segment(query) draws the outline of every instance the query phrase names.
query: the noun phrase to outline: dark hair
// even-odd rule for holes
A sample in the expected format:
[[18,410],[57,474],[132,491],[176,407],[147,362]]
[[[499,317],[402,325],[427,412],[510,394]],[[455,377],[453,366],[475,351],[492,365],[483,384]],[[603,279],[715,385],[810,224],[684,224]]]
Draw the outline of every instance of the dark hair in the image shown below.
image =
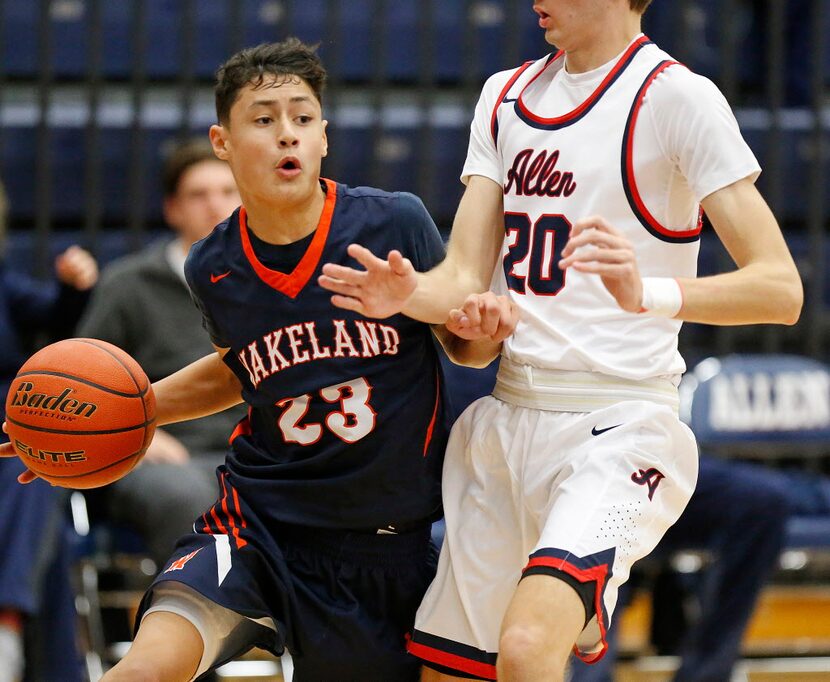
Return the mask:
[[170,197],[176,194],[183,175],[193,166],[206,161],[223,162],[215,156],[212,146],[206,140],[191,140],[184,142],[178,143],[165,158],[162,174],[162,189],[165,197]]
[[239,91],[249,84],[257,88],[272,76],[281,79],[280,84],[289,81],[294,77],[299,77],[308,84],[321,104],[327,78],[326,70],[316,52],[317,46],[308,45],[293,37],[278,43],[263,44],[240,51],[227,60],[217,71],[215,90],[216,113],[220,123],[226,126],[229,121],[231,108],[238,96]]
[[652,0],[629,0],[631,9],[640,13],[640,14],[644,13],[650,4],[651,4]]

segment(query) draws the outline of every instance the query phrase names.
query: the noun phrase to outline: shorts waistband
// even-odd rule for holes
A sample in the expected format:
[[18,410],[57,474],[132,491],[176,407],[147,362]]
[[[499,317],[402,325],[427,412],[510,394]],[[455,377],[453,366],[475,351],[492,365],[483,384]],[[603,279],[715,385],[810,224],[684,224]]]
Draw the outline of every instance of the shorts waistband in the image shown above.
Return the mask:
[[327,554],[334,557],[348,557],[355,560],[384,563],[400,561],[401,556],[420,554],[428,548],[431,535],[431,523],[421,521],[417,526],[400,533],[382,533],[349,529],[307,527],[281,524],[273,530],[278,541],[282,539],[295,546],[308,548],[317,553]]
[[594,372],[551,370],[520,364],[502,356],[493,395],[497,399],[517,406],[550,411],[573,412],[588,412],[609,407],[624,401],[643,400],[668,406],[677,414],[679,410],[679,399],[676,385],[668,378],[654,378],[642,380],[632,380]]

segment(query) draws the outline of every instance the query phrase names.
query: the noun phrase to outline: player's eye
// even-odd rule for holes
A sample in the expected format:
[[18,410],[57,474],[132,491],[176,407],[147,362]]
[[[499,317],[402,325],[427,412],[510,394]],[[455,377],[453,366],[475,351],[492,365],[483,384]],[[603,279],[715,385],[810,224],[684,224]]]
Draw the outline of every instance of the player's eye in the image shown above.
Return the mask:
[[272,122],[274,120],[269,116],[260,116],[255,119],[255,122],[261,124],[266,125]]
[[311,122],[313,120],[311,116],[307,115],[301,115],[297,117],[298,122],[302,124],[306,124]]

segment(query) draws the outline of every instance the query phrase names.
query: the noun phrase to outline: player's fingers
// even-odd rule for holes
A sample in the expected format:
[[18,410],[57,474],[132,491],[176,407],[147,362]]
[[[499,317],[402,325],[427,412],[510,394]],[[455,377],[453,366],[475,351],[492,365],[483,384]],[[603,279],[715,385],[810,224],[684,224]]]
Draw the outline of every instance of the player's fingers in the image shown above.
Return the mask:
[[472,295],[467,298],[462,306],[462,310],[468,321],[468,326],[473,327],[478,327],[481,323],[481,310],[480,306],[481,302],[478,295]]
[[16,452],[12,444],[7,442],[7,443],[0,444],[0,457],[11,457],[16,456]]
[[355,284],[366,279],[367,273],[348,266],[339,265],[339,264],[328,263],[323,266],[322,273],[334,279],[345,281]]
[[33,472],[27,469],[27,470],[20,474],[17,479],[19,483],[23,484],[27,484],[36,479],[38,477]]
[[513,333],[515,330],[520,318],[520,311],[518,306],[514,302],[507,300],[507,311],[501,316],[500,321],[499,328],[494,339],[496,341],[502,341]]
[[588,229],[594,228],[599,231],[618,235],[623,234],[607,220],[601,216],[595,215],[586,217],[576,221],[573,225],[571,231],[572,235],[578,234]]
[[575,252],[569,256],[560,260],[559,265],[563,269],[569,267],[576,262],[590,262],[621,263],[630,263],[635,259],[632,251],[628,249],[596,248],[587,247]]
[[405,276],[415,271],[411,261],[403,256],[398,250],[389,251],[388,258],[388,263],[393,273],[399,276]]
[[483,334],[491,337],[496,334],[499,326],[501,316],[503,313],[503,302],[496,297],[492,296],[482,298],[479,308],[481,319],[481,327]]
[[603,277],[616,278],[620,278],[629,276],[633,272],[629,264],[611,264],[594,261],[590,262],[575,262],[570,267],[580,272],[592,274],[597,274]]
[[317,280],[321,287],[341,295],[355,298],[360,296],[363,292],[362,288],[348,283],[341,280],[336,280],[322,274]]
[[623,248],[630,243],[623,237],[619,235],[603,232],[592,227],[570,238],[563,249],[562,253],[563,257],[569,256],[576,250],[582,247],[589,245],[602,248]]
[[352,297],[339,295],[335,295],[331,297],[331,301],[334,306],[339,308],[353,311],[361,314],[365,314],[364,304],[358,299]]
[[356,260],[368,270],[375,270],[387,266],[387,261],[379,258],[372,253],[369,249],[357,244],[350,244],[347,248],[347,253]]

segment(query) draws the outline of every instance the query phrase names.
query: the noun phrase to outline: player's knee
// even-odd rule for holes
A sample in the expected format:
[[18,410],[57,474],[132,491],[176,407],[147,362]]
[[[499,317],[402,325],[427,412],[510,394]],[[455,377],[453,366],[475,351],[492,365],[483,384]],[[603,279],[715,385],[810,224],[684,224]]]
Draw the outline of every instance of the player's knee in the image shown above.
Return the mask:
[[563,669],[567,658],[570,646],[564,654],[559,653],[550,636],[540,624],[515,623],[506,627],[500,637],[498,658],[500,666],[506,671],[519,671],[530,662],[544,660],[555,664],[560,658]]

